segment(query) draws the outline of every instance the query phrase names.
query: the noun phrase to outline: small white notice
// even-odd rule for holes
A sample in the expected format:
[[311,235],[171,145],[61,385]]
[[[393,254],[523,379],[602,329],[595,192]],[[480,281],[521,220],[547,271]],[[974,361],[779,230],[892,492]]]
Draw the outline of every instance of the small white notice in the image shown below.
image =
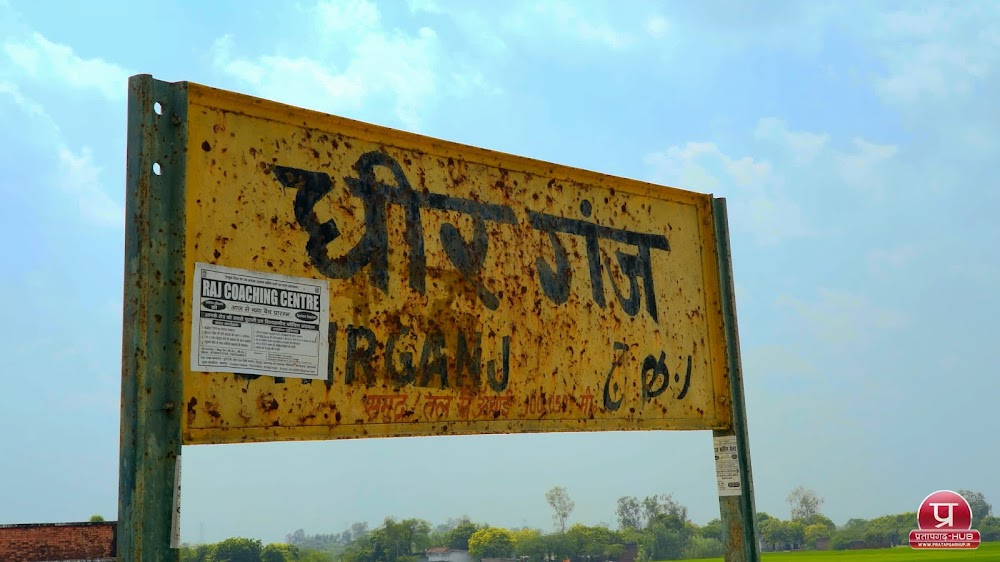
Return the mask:
[[197,372],[222,372],[324,380],[328,377],[329,281],[230,268],[198,262],[195,266],[192,313],[191,370]]
[[742,493],[737,444],[736,436],[714,437],[715,462],[717,478],[718,496],[738,496]]

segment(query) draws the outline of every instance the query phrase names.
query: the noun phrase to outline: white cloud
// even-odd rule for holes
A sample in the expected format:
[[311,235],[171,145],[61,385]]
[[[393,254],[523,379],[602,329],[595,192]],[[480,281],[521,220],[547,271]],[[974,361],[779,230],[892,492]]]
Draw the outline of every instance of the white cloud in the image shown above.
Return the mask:
[[858,25],[850,16],[862,11],[860,5],[832,2],[799,2],[780,0],[757,2],[734,2],[727,0],[699,0],[691,2],[659,3],[669,6],[672,29],[695,45],[701,60],[718,55],[729,57],[742,57],[749,52],[779,50],[797,55],[811,56],[821,53],[827,42],[831,30],[837,23],[845,21],[850,24]]
[[699,160],[706,158],[718,157],[721,153],[715,143],[701,142],[689,142],[682,146],[671,146],[666,151],[647,155],[645,159],[647,165],[653,167],[653,175],[655,179],[680,188],[706,192],[711,192],[719,188],[720,182]]
[[669,29],[669,24],[668,20],[660,16],[651,16],[646,20],[645,29],[648,34],[654,37],[661,37],[667,33]]
[[830,146],[831,140],[830,134],[791,130],[783,120],[771,117],[759,119],[754,132],[755,139],[778,151],[781,156],[790,159],[793,166],[800,167],[809,166],[810,170],[822,169],[833,173],[844,185],[864,190],[874,194],[879,192],[887,180],[887,172],[886,165],[899,154],[900,148],[894,145],[876,143],[857,136],[851,140],[851,148],[847,150],[835,149]]
[[498,33],[498,22],[501,18],[496,17],[481,10],[459,10],[452,6],[448,9],[443,8],[434,0],[407,0],[411,13],[427,13],[450,18],[465,35],[465,39],[471,44],[487,53],[495,56],[504,55],[508,52],[508,46]]
[[37,32],[20,41],[9,39],[3,44],[3,50],[6,56],[13,65],[33,78],[44,80],[53,80],[77,89],[98,91],[109,100],[121,100],[127,96],[127,82],[130,72],[119,66],[99,58],[86,59],[77,55],[71,47],[52,42]]
[[778,380],[785,382],[789,380],[818,379],[822,376],[821,370],[793,348],[783,345],[764,345],[748,348],[743,354],[744,372],[751,373],[755,377]]
[[51,167],[55,172],[50,176],[60,190],[74,201],[80,216],[85,222],[102,227],[124,229],[124,205],[110,196],[103,186],[100,178],[102,170],[95,163],[90,149],[86,146],[76,151],[69,146],[58,126],[42,106],[24,95],[14,84],[0,82],[0,101],[5,97],[13,101],[12,105],[27,117],[32,124],[31,129],[37,138],[32,143],[49,152],[47,156],[54,161]]
[[294,58],[264,55],[255,60],[232,57],[234,41],[230,35],[217,40],[214,46],[214,65],[225,73],[252,86],[266,97],[273,97],[288,103],[304,105],[314,100],[325,99],[335,109],[358,109],[364,100],[365,86],[359,78],[333,72],[330,68],[316,60],[304,57]]
[[800,131],[791,131],[785,122],[777,118],[770,117],[760,119],[754,133],[755,138],[765,140],[773,140],[783,144],[791,151],[793,158],[793,163],[798,166],[806,165],[813,161],[828,144],[830,139],[828,134],[815,133]]
[[365,0],[321,1],[317,6],[316,11],[322,24],[329,33],[346,34],[357,37],[362,37],[366,34],[377,29],[380,25],[381,16],[376,6]]
[[773,244],[792,237],[813,236],[829,230],[816,222],[829,214],[818,206],[807,218],[801,205],[826,194],[841,200],[847,197],[862,197],[872,202],[881,196],[893,173],[899,170],[894,161],[900,151],[897,146],[877,143],[859,137],[853,138],[848,149],[833,148],[830,134],[794,130],[779,118],[767,117],[759,120],[752,133],[752,150],[748,155],[731,155],[712,142],[690,142],[647,155],[646,162],[651,169],[652,180],[685,189],[722,195],[728,199],[735,227],[754,235],[761,244]]
[[[287,103],[332,112],[355,112],[378,105],[391,104],[396,118],[408,128],[418,128],[424,107],[449,96],[463,96],[478,92],[493,93],[482,73],[451,58],[433,29],[424,26],[412,33],[385,27],[376,5],[366,0],[321,1],[314,11],[323,49],[311,49],[308,55],[265,55],[249,56],[236,54],[234,39],[230,36],[220,37],[213,49],[214,66],[224,73],[253,87],[259,95]],[[430,9],[434,6],[411,4],[413,8]],[[325,49],[331,51],[330,55],[314,55]]]
[[111,198],[103,189],[100,179],[101,170],[94,162],[90,149],[85,147],[77,154],[67,148],[61,147],[58,152],[60,177],[65,179],[61,185],[62,189],[75,197],[78,202],[81,216],[89,222],[102,226],[124,228],[124,208],[119,202]]
[[885,65],[886,71],[876,79],[876,90],[885,100],[895,104],[909,105],[924,100],[932,101],[966,94],[994,68],[1000,58],[1000,6],[994,3],[972,2],[923,5],[903,4],[904,8],[880,14],[868,33],[877,54]]
[[752,233],[761,244],[774,244],[786,238],[807,234],[800,206],[783,194],[783,179],[777,174],[770,162],[747,156],[736,158],[727,155],[715,143],[689,142],[682,146],[672,146],[665,151],[648,155],[645,162],[652,168],[652,181],[696,191],[713,193],[727,198],[734,227]]
[[865,296],[840,290],[820,289],[818,297],[812,300],[805,300],[787,295],[779,297],[777,303],[794,311],[805,321],[808,328],[816,331],[818,336],[828,345],[843,345],[860,340],[864,341],[872,336],[885,331],[899,329],[907,326],[908,318],[904,313],[872,302]]
[[745,157],[737,159],[732,159],[728,157],[723,158],[725,169],[736,183],[741,186],[750,186],[764,183],[772,176],[772,166],[766,161],[756,161],[750,157]]
[[873,250],[868,253],[867,258],[870,269],[875,276],[887,278],[913,263],[921,254],[921,250],[915,245],[903,245],[898,247]]
[[559,1],[541,5],[541,11],[550,15],[564,32],[571,34],[590,41],[595,41],[613,49],[622,49],[630,45],[633,41],[631,37],[614,29],[605,23],[595,23],[583,17],[574,6],[566,2]]
[[0,82],[0,94],[6,95],[12,99],[15,104],[24,112],[30,116],[47,119],[48,117],[41,105],[26,97],[22,94],[17,86],[9,82]]
[[549,35],[555,32],[572,39],[596,43],[612,50],[622,50],[633,46],[637,39],[630,34],[622,32],[601,21],[603,18],[589,17],[581,13],[575,5],[563,0],[543,0],[532,5],[524,7],[509,14],[506,19],[508,27],[520,33],[541,34]]
[[874,143],[861,138],[854,138],[852,142],[856,151],[849,153],[843,153],[837,156],[839,174],[844,182],[854,187],[866,188],[878,190],[883,186],[884,179],[880,171],[880,166],[894,157],[899,151],[898,147],[891,145],[883,145]]
[[883,15],[882,22],[891,33],[927,37],[938,35],[947,31],[948,25],[945,17],[943,5],[931,5],[926,9],[918,12],[892,11]]
[[423,11],[431,13],[443,13],[446,11],[434,0],[406,0],[411,12],[418,12]]
[[949,44],[934,42],[927,42],[913,47],[906,57],[892,57],[892,70],[877,82],[877,88],[880,94],[893,101],[912,102],[925,97],[934,98],[942,97],[955,93],[966,93],[975,79],[984,75],[988,67],[984,60],[975,60],[981,57],[971,57],[960,47]]
[[758,195],[750,198],[742,204],[748,211],[747,219],[760,242],[767,244],[773,244],[789,237],[805,236],[808,232],[801,208],[797,203],[785,197],[774,195]]

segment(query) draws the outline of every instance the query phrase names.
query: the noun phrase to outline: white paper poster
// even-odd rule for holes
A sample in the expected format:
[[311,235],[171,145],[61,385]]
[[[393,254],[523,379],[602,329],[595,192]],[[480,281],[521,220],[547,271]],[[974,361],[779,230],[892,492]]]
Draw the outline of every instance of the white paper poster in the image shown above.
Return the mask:
[[738,496],[742,493],[736,436],[714,437],[715,462],[716,467],[718,496]]
[[328,374],[329,286],[328,280],[303,278],[224,267],[199,262],[195,264],[192,321],[191,370],[198,372],[229,372],[260,375],[326,380]]

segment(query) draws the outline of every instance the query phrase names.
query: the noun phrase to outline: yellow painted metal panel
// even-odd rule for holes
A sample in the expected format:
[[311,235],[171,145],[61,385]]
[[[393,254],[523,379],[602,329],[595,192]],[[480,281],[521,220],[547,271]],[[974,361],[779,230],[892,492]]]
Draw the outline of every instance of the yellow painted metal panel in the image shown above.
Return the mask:
[[[184,371],[184,436],[186,444],[413,435],[655,429],[721,429],[731,427],[731,415],[711,196],[619,178],[455,144],[190,84],[188,91],[188,140],[185,314],[189,314],[195,262],[330,281],[330,367],[327,381]],[[191,341],[191,319],[184,317],[184,342]],[[188,370],[191,350],[186,342],[183,362]]]

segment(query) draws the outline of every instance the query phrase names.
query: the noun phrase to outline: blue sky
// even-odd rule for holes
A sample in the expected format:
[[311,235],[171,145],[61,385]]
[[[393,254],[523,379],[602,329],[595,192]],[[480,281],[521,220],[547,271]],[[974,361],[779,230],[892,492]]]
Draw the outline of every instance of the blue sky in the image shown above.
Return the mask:
[[[234,2],[73,3],[0,0],[0,287],[7,298],[0,330],[0,420],[0,523],[84,520],[92,514],[116,515],[127,77],[142,72],[167,81],[192,81],[476,146],[723,196],[729,207],[757,509],[788,518],[787,494],[799,484],[816,490],[834,521],[913,510],[932,490],[969,488],[1000,502],[995,441],[999,347],[996,333],[1000,194],[993,163],[1000,147],[1000,8],[990,2],[591,2],[301,1],[282,4]],[[429,438],[185,447],[182,539],[215,541],[235,534],[277,541],[300,527],[310,533],[339,531],[355,520],[377,525],[385,515],[443,520],[464,514],[498,525],[552,527],[544,491],[563,484],[577,503],[570,522],[613,524],[618,496],[672,493],[699,524],[718,516],[710,434],[703,431]]]

